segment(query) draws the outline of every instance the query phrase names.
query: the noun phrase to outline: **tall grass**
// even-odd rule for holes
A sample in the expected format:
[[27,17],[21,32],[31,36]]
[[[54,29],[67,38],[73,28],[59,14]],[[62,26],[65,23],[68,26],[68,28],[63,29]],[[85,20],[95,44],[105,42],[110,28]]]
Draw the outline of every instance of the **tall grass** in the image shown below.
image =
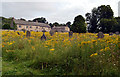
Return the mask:
[[[112,36],[104,35],[106,36],[102,39],[98,39],[96,38],[96,34],[87,33],[85,34],[74,34],[72,38],[69,38],[67,33],[56,33],[55,35],[51,36],[47,33],[46,32],[47,40],[48,41],[42,41],[40,40],[40,36],[43,34],[39,32],[32,32],[32,36],[30,38],[26,38],[24,33],[20,32],[22,34],[19,36],[15,33],[17,32],[3,32],[3,43],[4,47],[2,48],[3,54],[3,61],[11,62],[12,61],[15,63],[20,64],[18,63],[26,62],[26,64],[23,64],[28,68],[29,68],[37,70],[41,70],[41,73],[49,75],[100,75],[105,76],[103,75],[108,75],[112,76],[119,75],[120,71],[119,72],[120,65],[119,67],[120,57],[120,37],[116,35]],[[3,67],[3,71],[4,73],[4,68],[6,67]]]

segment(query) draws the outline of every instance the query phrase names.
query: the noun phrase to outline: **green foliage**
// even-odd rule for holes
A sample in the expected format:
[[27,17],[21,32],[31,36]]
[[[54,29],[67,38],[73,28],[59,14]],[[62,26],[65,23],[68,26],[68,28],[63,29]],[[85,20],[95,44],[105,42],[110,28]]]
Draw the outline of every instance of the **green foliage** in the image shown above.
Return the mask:
[[[103,75],[101,76],[108,75],[112,76],[119,75],[116,73],[119,73],[117,64],[115,65],[113,64],[118,62],[120,57],[119,54],[120,54],[119,51],[120,49],[118,49],[119,43],[115,43],[111,42],[114,44],[108,43],[110,40],[114,40],[116,42],[117,35],[114,36],[109,38],[99,39],[98,39],[91,35],[83,35],[79,38],[87,42],[93,39],[97,41],[93,42],[87,43],[82,44],[82,41],[70,41],[72,46],[66,45],[67,46],[62,46],[64,45],[62,40],[56,41],[54,49],[56,49],[54,51],[50,51],[51,48],[48,46],[49,47],[44,47],[44,44],[47,42],[45,41],[38,40],[41,38],[39,37],[34,38],[36,39],[28,38],[26,40],[24,36],[22,39],[19,37],[10,38],[7,41],[3,40],[3,42],[15,41],[15,43],[11,45],[7,44],[6,45],[6,46],[2,48],[2,50],[3,56],[2,54],[3,60],[3,75]],[[106,49],[104,48],[109,47],[111,48],[111,50],[103,51],[99,51],[102,49]],[[97,51],[98,55],[91,57],[89,56],[92,54],[96,53]],[[73,34],[74,38],[76,35]],[[87,37],[92,37],[90,38],[85,38]],[[27,41],[30,40],[31,40],[31,42]],[[6,36],[5,34],[3,37]],[[78,45],[79,43],[80,45],[80,46]],[[66,36],[68,35],[63,35]],[[34,46],[33,48],[31,47]],[[92,45],[92,49],[91,47]]]
[[[97,8],[94,8],[92,9],[92,13],[86,13],[86,21],[87,21],[89,25],[88,28],[88,32],[93,32],[91,33],[98,31],[99,31],[100,26],[99,28],[99,26],[101,19],[112,19],[113,17],[114,12],[113,11],[110,6],[111,5],[108,5],[104,6],[106,5],[102,5]],[[102,26],[103,28],[105,27],[103,26]],[[108,29],[108,28],[107,27],[107,29]]]
[[114,28],[114,32],[117,31],[119,31],[120,33],[120,17],[115,17],[115,18],[118,23]]
[[46,18],[42,17],[41,18],[37,18],[33,19],[33,22],[37,22],[36,21],[40,23],[47,23],[47,22]]
[[100,22],[99,26],[100,25],[99,27],[102,28],[99,30],[105,33],[114,32],[117,31],[115,29],[118,24],[119,23],[115,20],[117,19],[112,18],[114,19],[101,19]]
[[78,33],[85,33],[86,31],[85,19],[80,15],[76,16],[72,25],[71,28],[72,31]]
[[12,19],[13,18],[8,18],[0,17],[2,20],[2,29],[13,29],[11,30],[16,29],[17,29],[17,27],[14,21],[13,22],[13,28],[10,27],[10,26]]
[[53,23],[53,26],[59,26],[59,24],[60,23],[57,22]]
[[111,5],[108,5],[104,6],[106,5],[102,5],[98,7],[97,11],[98,15],[101,15],[97,17],[101,18],[100,19],[104,18],[109,19],[113,18],[114,13],[110,6]]
[[11,29],[10,24],[4,24],[2,28],[3,29]]
[[50,27],[52,28],[53,27],[52,23],[49,23]]
[[20,20],[27,21],[23,18],[20,18]]
[[65,24],[70,28],[71,26],[71,22],[69,21]]

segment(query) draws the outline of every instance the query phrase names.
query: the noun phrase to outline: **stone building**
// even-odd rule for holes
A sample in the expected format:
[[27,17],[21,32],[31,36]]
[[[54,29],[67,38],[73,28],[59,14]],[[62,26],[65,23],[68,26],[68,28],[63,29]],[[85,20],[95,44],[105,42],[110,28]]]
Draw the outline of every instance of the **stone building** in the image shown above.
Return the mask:
[[69,32],[70,30],[71,29],[67,26],[55,26],[51,29],[54,30],[56,32]]
[[17,26],[17,30],[21,30],[25,29],[23,30],[36,31],[42,31],[44,29],[49,32],[51,29],[51,28],[48,24],[35,22],[30,22],[17,19],[19,20],[15,19],[13,19],[13,20]]

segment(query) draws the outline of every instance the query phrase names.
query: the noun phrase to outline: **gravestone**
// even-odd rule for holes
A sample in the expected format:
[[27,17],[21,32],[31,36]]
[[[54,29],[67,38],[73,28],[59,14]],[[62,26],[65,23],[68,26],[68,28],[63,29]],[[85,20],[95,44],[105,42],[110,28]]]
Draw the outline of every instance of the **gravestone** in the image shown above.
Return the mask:
[[119,34],[118,30],[117,32],[115,32],[116,35],[120,35]]
[[44,33],[41,37],[41,40],[46,40],[46,37]]
[[112,36],[113,34],[113,32],[111,32],[110,31],[109,36]]
[[21,35],[19,34],[21,33],[17,32],[18,35]]
[[104,38],[104,36],[103,32],[100,32],[97,34],[98,38]]
[[30,37],[31,35],[30,31],[27,31],[26,33],[26,37]]
[[24,29],[20,30],[23,31],[25,33],[26,30]]
[[54,30],[50,30],[50,32],[49,32],[51,36],[53,36],[55,32]]
[[25,30],[21,30],[24,32],[25,34]]
[[42,37],[41,35],[41,40],[46,40],[46,38],[45,34],[46,30],[45,29],[42,31],[43,33]]
[[69,33],[69,37],[72,37],[73,33],[71,30]]

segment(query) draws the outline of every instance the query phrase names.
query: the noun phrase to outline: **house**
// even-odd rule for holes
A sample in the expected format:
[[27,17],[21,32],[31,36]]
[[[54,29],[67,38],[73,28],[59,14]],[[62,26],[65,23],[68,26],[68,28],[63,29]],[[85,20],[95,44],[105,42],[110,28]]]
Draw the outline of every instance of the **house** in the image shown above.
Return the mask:
[[17,26],[17,30],[21,30],[25,29],[23,30],[36,31],[42,31],[44,29],[49,32],[51,29],[51,28],[48,24],[35,22],[30,22],[22,20],[17,19],[13,19],[13,20]]
[[71,29],[67,26],[55,26],[50,30],[52,30],[56,32],[69,32],[70,30]]

